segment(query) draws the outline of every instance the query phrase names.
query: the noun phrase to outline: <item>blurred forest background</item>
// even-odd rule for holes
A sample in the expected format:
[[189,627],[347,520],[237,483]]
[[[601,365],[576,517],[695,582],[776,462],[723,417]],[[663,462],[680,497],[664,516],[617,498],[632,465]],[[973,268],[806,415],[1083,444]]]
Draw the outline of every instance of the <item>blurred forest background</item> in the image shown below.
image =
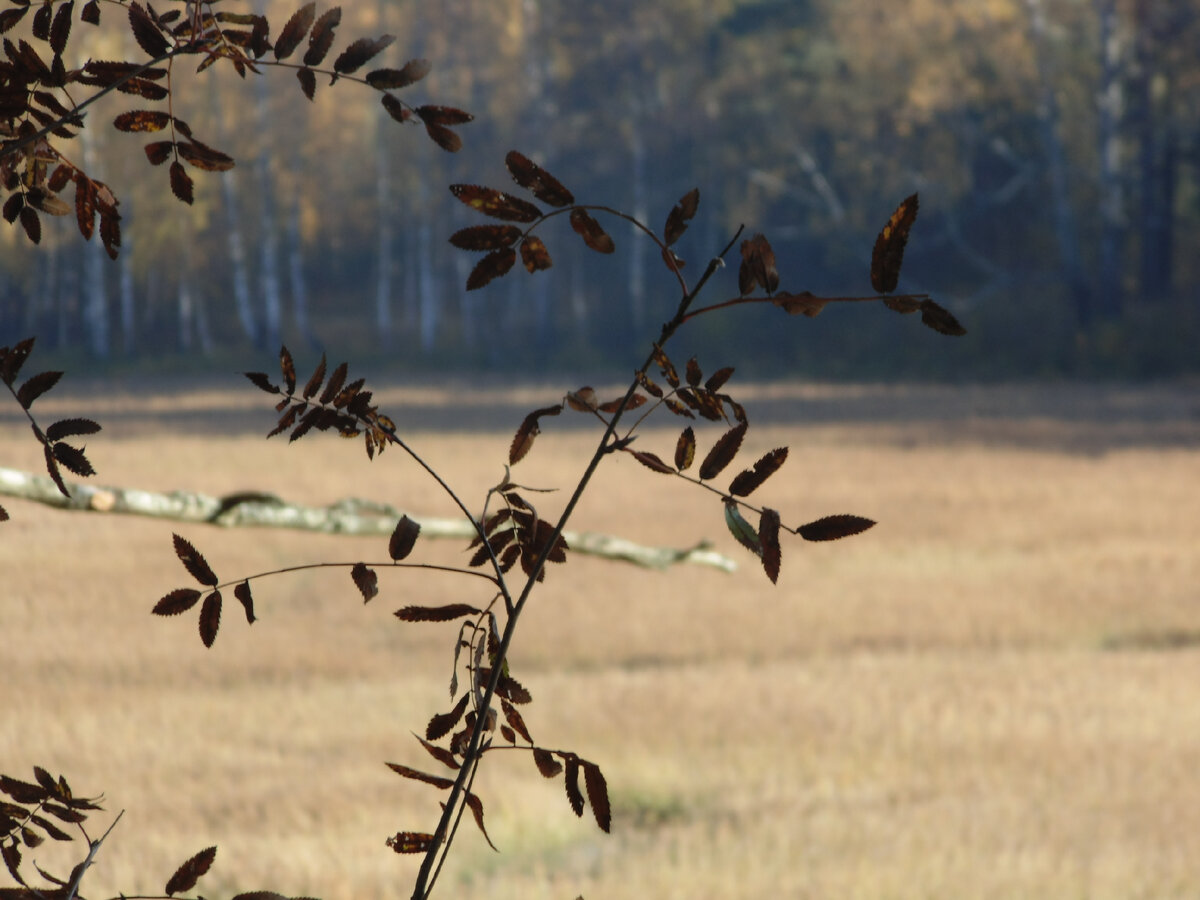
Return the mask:
[[[906,258],[901,290],[929,292],[968,325],[970,338],[952,343],[874,308],[833,308],[814,321],[784,320],[777,309],[704,318],[682,336],[690,353],[720,344],[742,371],[756,376],[974,378],[1069,376],[1153,377],[1200,371],[1200,4],[1191,0],[617,0],[594,5],[553,0],[348,0],[340,40],[389,32],[399,37],[378,64],[427,57],[434,72],[402,94],[410,103],[445,103],[476,114],[456,155],[390,119],[372,90],[343,81],[305,100],[291,70],[271,69],[244,82],[221,65],[196,75],[189,59],[178,68],[176,109],[202,138],[239,160],[229,173],[197,175],[196,205],[187,208],[170,196],[165,169],[148,166],[140,138],[108,127],[115,114],[147,104],[129,96],[107,97],[73,152],[122,197],[124,245],[119,262],[110,262],[97,242],[83,244],[71,217],[47,223],[41,249],[33,250],[19,227],[0,228],[0,345],[36,333],[40,349],[93,360],[90,368],[143,371],[246,358],[283,341],[406,371],[534,372],[631,363],[677,299],[655,247],[608,220],[618,253],[598,258],[561,221],[543,232],[556,265],[532,276],[520,271],[470,294],[462,287],[476,258],[446,243],[456,229],[485,221],[449,196],[453,181],[505,186],[504,153],[519,148],[555,173],[583,203],[612,204],[659,228],[678,197],[699,186],[701,211],[677,249],[696,274],[741,223],[767,234],[776,249],[784,290],[870,294],[867,272],[873,238],[902,197],[919,190],[922,206]],[[97,58],[139,54],[116,22],[76,42]],[[300,0],[259,1],[277,32]],[[732,274],[710,290],[710,302],[737,293]]]

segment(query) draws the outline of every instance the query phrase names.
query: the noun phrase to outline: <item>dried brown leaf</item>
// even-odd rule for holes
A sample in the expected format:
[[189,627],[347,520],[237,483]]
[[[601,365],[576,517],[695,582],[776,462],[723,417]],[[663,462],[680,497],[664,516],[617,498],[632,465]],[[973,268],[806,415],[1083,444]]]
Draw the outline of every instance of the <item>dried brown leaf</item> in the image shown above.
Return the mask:
[[565,788],[572,811],[578,816],[582,816],[584,801],[578,782],[578,778],[580,767],[579,759],[572,754],[564,758],[564,776]]
[[199,631],[202,641],[206,647],[211,647],[215,640],[219,627],[222,608],[222,597],[219,590],[213,590],[205,599],[202,605],[199,620]]
[[803,539],[810,541],[828,541],[842,538],[860,533],[877,524],[872,520],[860,516],[845,514],[839,514],[825,517],[798,527],[797,531]]
[[176,159],[169,168],[169,178],[172,191],[179,200],[191,205],[194,199],[194,191],[193,180],[186,172],[182,163]]
[[447,713],[433,715],[427,726],[425,736],[428,741],[436,741],[451,731],[461,719],[466,710],[470,695],[465,692],[453,709]]
[[665,474],[676,474],[675,468],[665,462],[654,453],[642,451],[626,450],[629,453],[640,463],[653,471]]
[[904,200],[893,213],[877,237],[873,250],[870,271],[870,278],[872,286],[878,293],[885,294],[895,290],[898,283],[904,251],[911,227],[915,221],[919,207],[918,194],[914,193]]
[[[302,91],[308,100],[313,101],[315,96],[316,84],[315,72],[311,68],[304,67],[296,70],[296,77],[302,89]],[[391,95],[383,95],[386,100]]]
[[555,777],[563,770],[563,766],[554,756],[550,751],[540,748],[533,748],[532,753],[535,763],[540,773],[544,778],[551,778]]
[[757,286],[761,286],[768,294],[772,294],[777,290],[779,281],[774,252],[766,236],[760,233],[750,239],[742,242],[741,248],[742,260],[739,270],[739,288],[742,295],[748,294]]
[[386,845],[392,848],[396,853],[405,854],[425,854],[433,843],[434,835],[428,833],[405,831],[397,833],[386,840]]
[[552,259],[542,239],[535,235],[527,235],[520,245],[521,257],[524,265],[528,272],[532,273],[536,271],[548,269],[552,266]]
[[467,184],[452,184],[450,188],[451,193],[466,205],[492,218],[529,223],[536,221],[542,217],[540,209],[527,201],[492,188]]
[[395,612],[396,617],[403,621],[416,622],[443,622],[481,613],[479,608],[463,603],[457,603],[434,607],[410,605]]
[[17,392],[17,399],[23,409],[28,410],[36,399],[49,390],[58,382],[64,373],[60,371],[45,371],[29,378],[21,385]]
[[688,469],[693,464],[696,448],[696,441],[693,429],[689,425],[681,434],[677,442],[674,459],[676,468],[681,471]]
[[594,763],[586,761],[581,761],[588,801],[592,808],[595,818],[600,829],[606,833],[610,832],[611,822],[611,810],[606,781],[599,767]]
[[315,19],[316,4],[315,0],[299,8],[289,19],[277,37],[274,48],[274,55],[277,60],[285,59],[293,53],[308,32]]
[[939,333],[951,336],[961,336],[967,334],[966,330],[951,313],[933,301],[926,299],[921,303],[922,323]]
[[777,581],[780,571],[781,559],[781,548],[779,542],[780,518],[779,514],[775,509],[765,508],[761,512],[758,533],[758,538],[763,567],[768,577],[774,585]]
[[131,2],[128,14],[132,32],[138,44],[151,58],[163,57],[171,46],[147,11],[138,2]]
[[449,237],[450,244],[460,249],[476,251],[490,251],[511,246],[521,237],[522,231],[517,226],[488,224],[462,228]]
[[782,292],[772,296],[772,303],[791,315],[800,314],[811,318],[817,316],[825,307],[829,301],[824,298],[820,298],[808,291],[797,294]]
[[664,241],[669,246],[675,243],[683,234],[686,230],[688,221],[693,218],[697,210],[699,201],[699,189],[693,189],[685,195],[672,209],[668,216],[664,229]]
[[21,208],[19,215],[20,222],[27,236],[32,243],[39,244],[41,239],[42,232],[40,218],[35,210],[32,206],[26,205]]
[[176,149],[180,157],[196,168],[206,171],[227,171],[235,166],[235,160],[226,154],[197,141],[191,141],[176,143]]
[[771,450],[754,463],[753,468],[747,469],[738,474],[730,484],[728,491],[732,496],[748,496],[762,484],[769,477],[780,468],[787,459],[788,448],[783,447]]
[[297,380],[294,360],[286,345],[282,345],[279,353],[280,359],[281,373],[284,380],[287,394],[290,395],[294,394]]
[[481,288],[493,280],[504,275],[510,271],[516,260],[516,252],[511,248],[504,248],[487,253],[474,267],[468,277],[466,284],[466,290],[475,290]]
[[74,474],[83,477],[94,475],[95,471],[82,450],[60,441],[53,444],[54,459]]
[[130,133],[143,132],[154,132],[162,130],[171,123],[171,115],[164,111],[143,109],[124,112],[118,115],[114,120],[113,125],[117,130]]
[[333,43],[335,29],[340,22],[342,13],[341,7],[335,6],[323,13],[316,21],[309,36],[309,44],[303,60],[304,66],[317,66],[323,61]]
[[467,792],[464,796],[464,801],[472,813],[475,822],[491,848],[496,852],[497,849],[490,839],[484,826],[483,819],[483,810],[482,801],[473,793]]
[[428,774],[403,765],[389,762],[387,766],[401,776],[429,784],[441,789],[451,788],[455,782],[451,779]]
[[510,703],[505,699],[502,698],[501,703],[503,713],[508,724],[529,743],[532,744],[533,740],[518,710]]
[[449,768],[458,770],[460,766],[451,751],[431,743],[418,735],[414,735],[429,754]]
[[235,597],[242,605],[244,609],[248,624],[253,624],[256,619],[253,604],[253,600],[248,580],[244,580],[235,587],[234,592]]
[[170,592],[160,599],[152,610],[153,614],[163,616],[171,616],[180,614],[192,608],[199,600],[202,595],[200,591],[190,588],[180,588]]
[[343,74],[350,74],[356,71],[394,42],[396,37],[387,33],[376,39],[368,38],[361,38],[354,41],[339,55],[334,64],[334,71]]
[[365,79],[370,86],[381,90],[398,89],[408,86],[425,77],[432,68],[431,63],[424,59],[414,59],[409,61],[400,69],[387,68],[374,70],[366,75]]
[[529,452],[536,437],[540,432],[540,418],[544,416],[552,416],[559,415],[562,411],[562,405],[540,408],[528,414],[515,434],[509,449],[509,464],[514,465],[522,459]]
[[573,194],[562,185],[560,181],[520,152],[513,150],[506,155],[506,166],[517,184],[533,193],[535,197],[552,206],[561,208],[573,204],[575,200]]
[[462,149],[462,138],[449,127],[436,123],[426,122],[425,128],[427,134],[439,147],[448,152],[455,153]]
[[364,603],[368,602],[378,594],[378,580],[376,572],[360,561],[351,568],[351,576],[354,583],[361,593],[364,599]]
[[177,534],[173,534],[174,550],[188,572],[200,583],[205,586],[214,587],[218,584],[218,579],[206,560],[200,552],[188,541]]
[[742,422],[730,429],[718,439],[701,464],[699,471],[699,477],[703,480],[708,480],[717,476],[733,460],[739,449],[748,427],[746,423]]
[[[156,166],[164,163],[171,158],[175,145],[173,141],[156,141],[145,145],[144,150],[148,160],[151,164]],[[79,189],[85,184],[91,184],[85,179],[81,179],[77,184],[77,197]]]
[[468,123],[474,120],[473,115],[459,108],[440,105],[420,105],[413,110],[426,125],[447,126],[454,126]]
[[420,525],[404,514],[398,522],[389,539],[389,556],[394,560],[398,561],[404,559],[411,553],[420,532]]
[[612,254],[615,250],[615,246],[611,237],[606,233],[597,220],[582,208],[576,208],[571,211],[569,218],[571,226],[583,239],[586,245],[594,251],[606,254]]

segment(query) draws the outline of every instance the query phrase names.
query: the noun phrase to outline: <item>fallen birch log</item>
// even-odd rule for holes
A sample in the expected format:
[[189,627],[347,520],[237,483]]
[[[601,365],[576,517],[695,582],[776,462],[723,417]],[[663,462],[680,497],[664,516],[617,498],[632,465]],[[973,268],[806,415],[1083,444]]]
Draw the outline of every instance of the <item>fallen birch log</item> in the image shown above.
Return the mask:
[[[389,535],[404,512],[390,505],[355,499],[346,499],[324,507],[297,506],[271,494],[248,492],[218,497],[187,491],[159,493],[136,489],[66,482],[72,496],[64,497],[49,477],[0,467],[0,494],[25,499],[68,510],[139,515],[229,527],[273,527],[349,535]],[[679,563],[704,565],[730,572],[736,569],[736,562],[710,549],[706,541],[687,549],[644,546],[613,535],[568,531],[563,534],[572,551],[631,563],[660,570]],[[476,534],[474,525],[466,520],[407,514],[420,525],[423,537],[470,539]]]

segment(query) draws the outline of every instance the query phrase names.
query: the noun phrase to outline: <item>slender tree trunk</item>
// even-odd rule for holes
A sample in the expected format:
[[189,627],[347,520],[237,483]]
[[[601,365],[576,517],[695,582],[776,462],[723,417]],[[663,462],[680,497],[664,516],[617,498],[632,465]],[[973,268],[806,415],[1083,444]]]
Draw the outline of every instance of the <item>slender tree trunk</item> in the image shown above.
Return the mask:
[[[391,143],[387,138],[393,135],[394,124],[385,109],[377,108],[375,121],[376,193],[377,215],[377,263],[375,301],[375,325],[377,340],[382,348],[389,349],[392,343],[393,329],[392,305],[395,232],[393,225],[394,212],[391,186],[392,174]],[[389,3],[381,0],[377,5],[380,29],[385,30]]]
[[1157,300],[1171,295],[1173,276],[1173,234],[1175,138],[1171,117],[1171,76],[1161,63],[1162,33],[1156,5],[1147,0],[1137,0],[1134,9],[1136,64],[1134,119],[1137,133],[1139,202],[1137,213],[1137,229],[1139,248],[1139,295],[1146,300]]
[[242,227],[242,218],[239,211],[236,184],[238,170],[234,169],[220,174],[221,191],[226,221],[226,237],[231,271],[233,296],[237,317],[243,333],[254,346],[261,347],[259,334],[253,310],[250,292],[250,280],[247,261],[245,232]]
[[1077,225],[1068,185],[1066,156],[1060,132],[1060,113],[1056,91],[1056,70],[1052,60],[1043,0],[1025,0],[1029,15],[1032,41],[1039,80],[1039,92],[1037,112],[1050,185],[1050,199],[1054,212],[1055,229],[1063,275],[1069,296],[1075,310],[1077,324],[1083,331],[1090,328],[1094,319],[1093,303],[1082,260]]
[[120,257],[119,267],[120,271],[118,290],[119,318],[121,334],[121,349],[124,356],[132,357],[136,349],[136,325],[133,269],[130,254],[127,249]]
[[[106,287],[104,249],[97,239],[87,243],[83,251],[83,280],[81,298],[84,307],[83,318],[90,352],[97,358],[104,359],[110,357],[110,332],[108,318],[108,300]],[[95,168],[94,134],[86,129],[80,136],[82,155],[85,168],[90,171]]]
[[1100,317],[1112,320],[1119,316],[1121,303],[1124,241],[1126,230],[1121,161],[1121,143],[1118,131],[1123,105],[1121,74],[1121,49],[1115,0],[1095,0],[1099,28],[1100,82],[1098,93],[1098,112],[1100,228],[1096,309]]
[[293,204],[287,227],[287,267],[294,322],[297,329],[311,347],[318,343],[311,329],[309,318],[307,284],[304,274],[304,260],[301,222],[302,210],[298,195]]
[[[628,289],[630,304],[631,323],[634,335],[645,331],[645,256],[647,243],[640,234],[635,233],[631,239]],[[633,184],[632,215],[639,221],[648,222],[646,174],[647,152],[641,130],[640,114],[635,113],[630,132],[630,146]]]

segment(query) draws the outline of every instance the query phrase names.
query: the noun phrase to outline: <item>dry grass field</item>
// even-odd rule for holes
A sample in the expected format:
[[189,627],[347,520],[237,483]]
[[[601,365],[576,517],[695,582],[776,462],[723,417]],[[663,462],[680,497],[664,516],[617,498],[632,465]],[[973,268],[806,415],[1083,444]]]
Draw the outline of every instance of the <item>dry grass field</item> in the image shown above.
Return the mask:
[[[662,574],[582,557],[552,572],[517,636],[512,670],[535,694],[524,716],[536,738],[602,764],[615,806],[612,836],[571,815],[559,781],[544,783],[525,754],[493,754],[476,784],[499,855],[467,827],[438,892],[453,898],[957,898],[1194,898],[1200,895],[1200,392],[1195,384],[1150,388],[1083,386],[999,388],[763,387],[743,392],[752,422],[745,459],[786,442],[793,455],[762,491],[792,525],[835,511],[868,515],[881,523],[862,536],[826,545],[787,542],[777,588],[725,532],[718,501],[622,458],[603,468],[573,527],[682,547],[708,537],[743,565],[734,575],[693,567]],[[194,540],[224,579],[317,559],[386,560],[386,541],[212,528],[51,510],[4,498],[13,520],[0,526],[0,771],[26,778],[34,762],[67,773],[77,792],[105,792],[107,812],[127,811],[86,883],[88,897],[158,892],[178,862],[212,843],[220,848],[205,897],[263,888],[336,900],[406,897],[416,863],[385,848],[387,834],[433,826],[439,794],[388,772],[384,760],[434,768],[410,734],[447,705],[453,626],[400,624],[390,613],[403,604],[480,600],[474,580],[381,572],[382,596],[364,608],[344,570],[277,577],[254,588],[260,619],[252,628],[230,607],[213,650],[201,647],[194,620],[151,617],[154,601],[189,580],[170,549],[172,529]],[[68,394],[69,383],[38,403],[44,416],[93,414],[106,428],[87,446],[102,483],[221,494],[253,487],[316,506],[350,495],[384,500],[421,514],[448,515],[452,510],[411,462],[393,450],[371,464],[359,446],[321,435],[290,445],[260,438],[274,421],[266,397],[246,387],[184,393],[93,385]],[[556,398],[555,388],[459,396],[433,389],[380,391],[381,407],[473,504],[500,478],[507,444],[523,413]],[[514,477],[530,485],[569,487],[595,437],[565,416],[552,421]],[[36,469],[39,452],[8,407],[0,420],[0,464]],[[461,563],[461,543],[419,542],[421,558]],[[674,430],[646,431],[638,444],[669,454]]]

